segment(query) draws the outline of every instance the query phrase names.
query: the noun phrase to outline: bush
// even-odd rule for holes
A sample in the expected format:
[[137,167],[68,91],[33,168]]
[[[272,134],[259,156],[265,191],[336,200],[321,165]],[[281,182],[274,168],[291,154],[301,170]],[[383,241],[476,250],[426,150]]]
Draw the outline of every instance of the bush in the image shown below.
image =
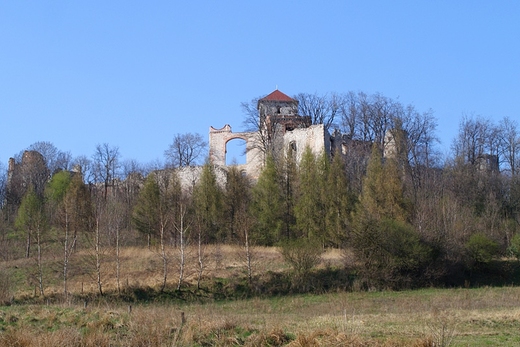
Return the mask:
[[470,261],[471,261],[478,265],[488,263],[498,254],[499,247],[497,243],[482,233],[477,233],[472,235],[466,244],[466,247]]
[[424,243],[412,226],[404,222],[390,219],[377,220],[373,219],[366,222],[361,229],[356,232],[353,241],[353,246],[356,257],[363,264],[359,270],[362,279],[368,287],[374,287],[401,289],[401,288],[418,286],[423,279],[425,268],[430,264],[434,257],[431,247]]
[[320,264],[321,260],[321,255],[323,254],[324,250],[318,242],[314,242],[309,239],[297,239],[299,240],[287,241],[281,245],[281,253],[284,259],[284,261],[290,265],[297,276],[304,276],[310,272],[314,267]]
[[511,241],[508,251],[511,256],[513,256],[518,260],[520,260],[520,234],[518,233],[517,233],[512,237]]

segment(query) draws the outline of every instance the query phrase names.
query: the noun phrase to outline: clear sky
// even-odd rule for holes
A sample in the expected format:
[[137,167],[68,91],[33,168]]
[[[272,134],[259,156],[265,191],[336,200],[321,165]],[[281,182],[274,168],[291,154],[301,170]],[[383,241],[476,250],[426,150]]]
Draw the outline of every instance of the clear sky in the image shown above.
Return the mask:
[[439,147],[447,152],[463,114],[499,120],[507,116],[520,122],[520,1],[270,1],[22,1],[0,0],[0,162],[5,166],[9,158],[37,141],[50,141],[61,151],[70,151],[73,156],[92,155],[97,144],[106,143],[118,147],[123,159],[135,159],[143,163],[161,160],[175,133],[197,132],[207,138],[209,126],[219,128],[229,123],[235,132],[241,130],[243,118],[240,103],[271,92],[277,87],[286,94],[362,91],[368,94],[379,93],[407,104],[412,104],[420,111],[433,110],[438,122],[437,134],[443,143]]

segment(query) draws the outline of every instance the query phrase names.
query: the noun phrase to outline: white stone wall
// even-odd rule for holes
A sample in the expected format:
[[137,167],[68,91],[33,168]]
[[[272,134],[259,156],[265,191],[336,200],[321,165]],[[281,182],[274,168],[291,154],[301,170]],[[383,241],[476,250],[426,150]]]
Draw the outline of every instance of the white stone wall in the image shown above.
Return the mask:
[[[245,172],[251,179],[257,179],[264,164],[264,154],[260,139],[260,134],[256,132],[245,132],[233,133],[229,125],[225,125],[222,129],[217,129],[210,127],[209,137],[210,153],[210,161],[217,167],[221,167],[225,172],[226,164],[226,146],[227,142],[233,139],[239,138],[246,141],[246,164],[242,165],[238,165],[238,169]],[[298,128],[291,131],[287,131],[283,136],[274,139],[275,148],[282,154],[286,154],[292,142],[296,148],[296,160],[299,162],[306,147],[309,147],[316,156],[320,156],[324,151],[330,156],[330,135],[322,123],[318,125],[313,125],[307,128]],[[185,174],[186,184],[195,180],[188,173]],[[197,175],[193,172],[192,175]]]
[[299,163],[301,159],[306,147],[309,147],[315,156],[320,156],[324,151],[330,155],[330,136],[325,129],[323,124],[318,125],[313,125],[307,128],[299,128],[292,131],[287,131],[284,136],[283,140],[284,144],[284,150],[287,151],[293,142],[296,147],[296,162]]
[[255,132],[241,132],[233,133],[230,125],[225,125],[222,129],[216,129],[210,126],[209,137],[210,159],[213,164],[220,167],[226,167],[226,145],[230,140],[239,139],[246,141],[246,164],[242,165],[239,165],[239,170],[245,171],[250,177],[254,178],[258,176],[258,173],[263,164],[263,153],[260,145],[259,134]]
[[[202,174],[203,166],[190,166],[188,167],[182,167],[175,170],[176,174],[177,174],[180,181],[182,187],[190,193],[193,189],[193,188],[198,182]],[[216,176],[217,182],[223,189],[225,185],[227,178],[227,173],[224,167],[216,166],[215,165],[214,170]]]

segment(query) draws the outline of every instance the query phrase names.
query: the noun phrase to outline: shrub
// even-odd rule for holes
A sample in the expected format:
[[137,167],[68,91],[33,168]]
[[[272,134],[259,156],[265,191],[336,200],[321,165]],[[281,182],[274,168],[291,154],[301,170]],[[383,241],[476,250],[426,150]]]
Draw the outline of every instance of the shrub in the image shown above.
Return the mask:
[[291,266],[296,276],[300,277],[304,277],[309,274],[311,270],[321,262],[321,256],[324,251],[320,244],[309,239],[296,239],[298,240],[287,241],[281,245],[281,253],[285,262]]
[[476,233],[471,236],[466,244],[466,247],[470,261],[474,262],[476,264],[483,264],[487,263],[491,261],[493,257],[497,255],[499,248],[497,243],[482,233]]
[[510,245],[508,249],[510,255],[515,257],[518,260],[520,260],[520,233],[517,233],[512,237]]
[[371,286],[397,289],[418,285],[422,278],[424,270],[433,259],[434,255],[431,248],[421,240],[417,232],[407,223],[390,219],[377,220],[373,219],[365,223],[362,230],[357,231],[353,240],[353,246],[356,257],[362,264],[359,271],[362,280],[366,281],[366,286]]

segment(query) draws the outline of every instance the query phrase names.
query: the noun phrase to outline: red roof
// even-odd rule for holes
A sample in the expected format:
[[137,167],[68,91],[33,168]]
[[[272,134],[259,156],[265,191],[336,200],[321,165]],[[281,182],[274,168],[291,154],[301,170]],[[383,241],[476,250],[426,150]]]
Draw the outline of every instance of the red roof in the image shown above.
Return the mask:
[[296,100],[283,93],[278,90],[276,90],[274,91],[265,97],[259,100],[274,101],[280,101],[291,102],[295,102]]

